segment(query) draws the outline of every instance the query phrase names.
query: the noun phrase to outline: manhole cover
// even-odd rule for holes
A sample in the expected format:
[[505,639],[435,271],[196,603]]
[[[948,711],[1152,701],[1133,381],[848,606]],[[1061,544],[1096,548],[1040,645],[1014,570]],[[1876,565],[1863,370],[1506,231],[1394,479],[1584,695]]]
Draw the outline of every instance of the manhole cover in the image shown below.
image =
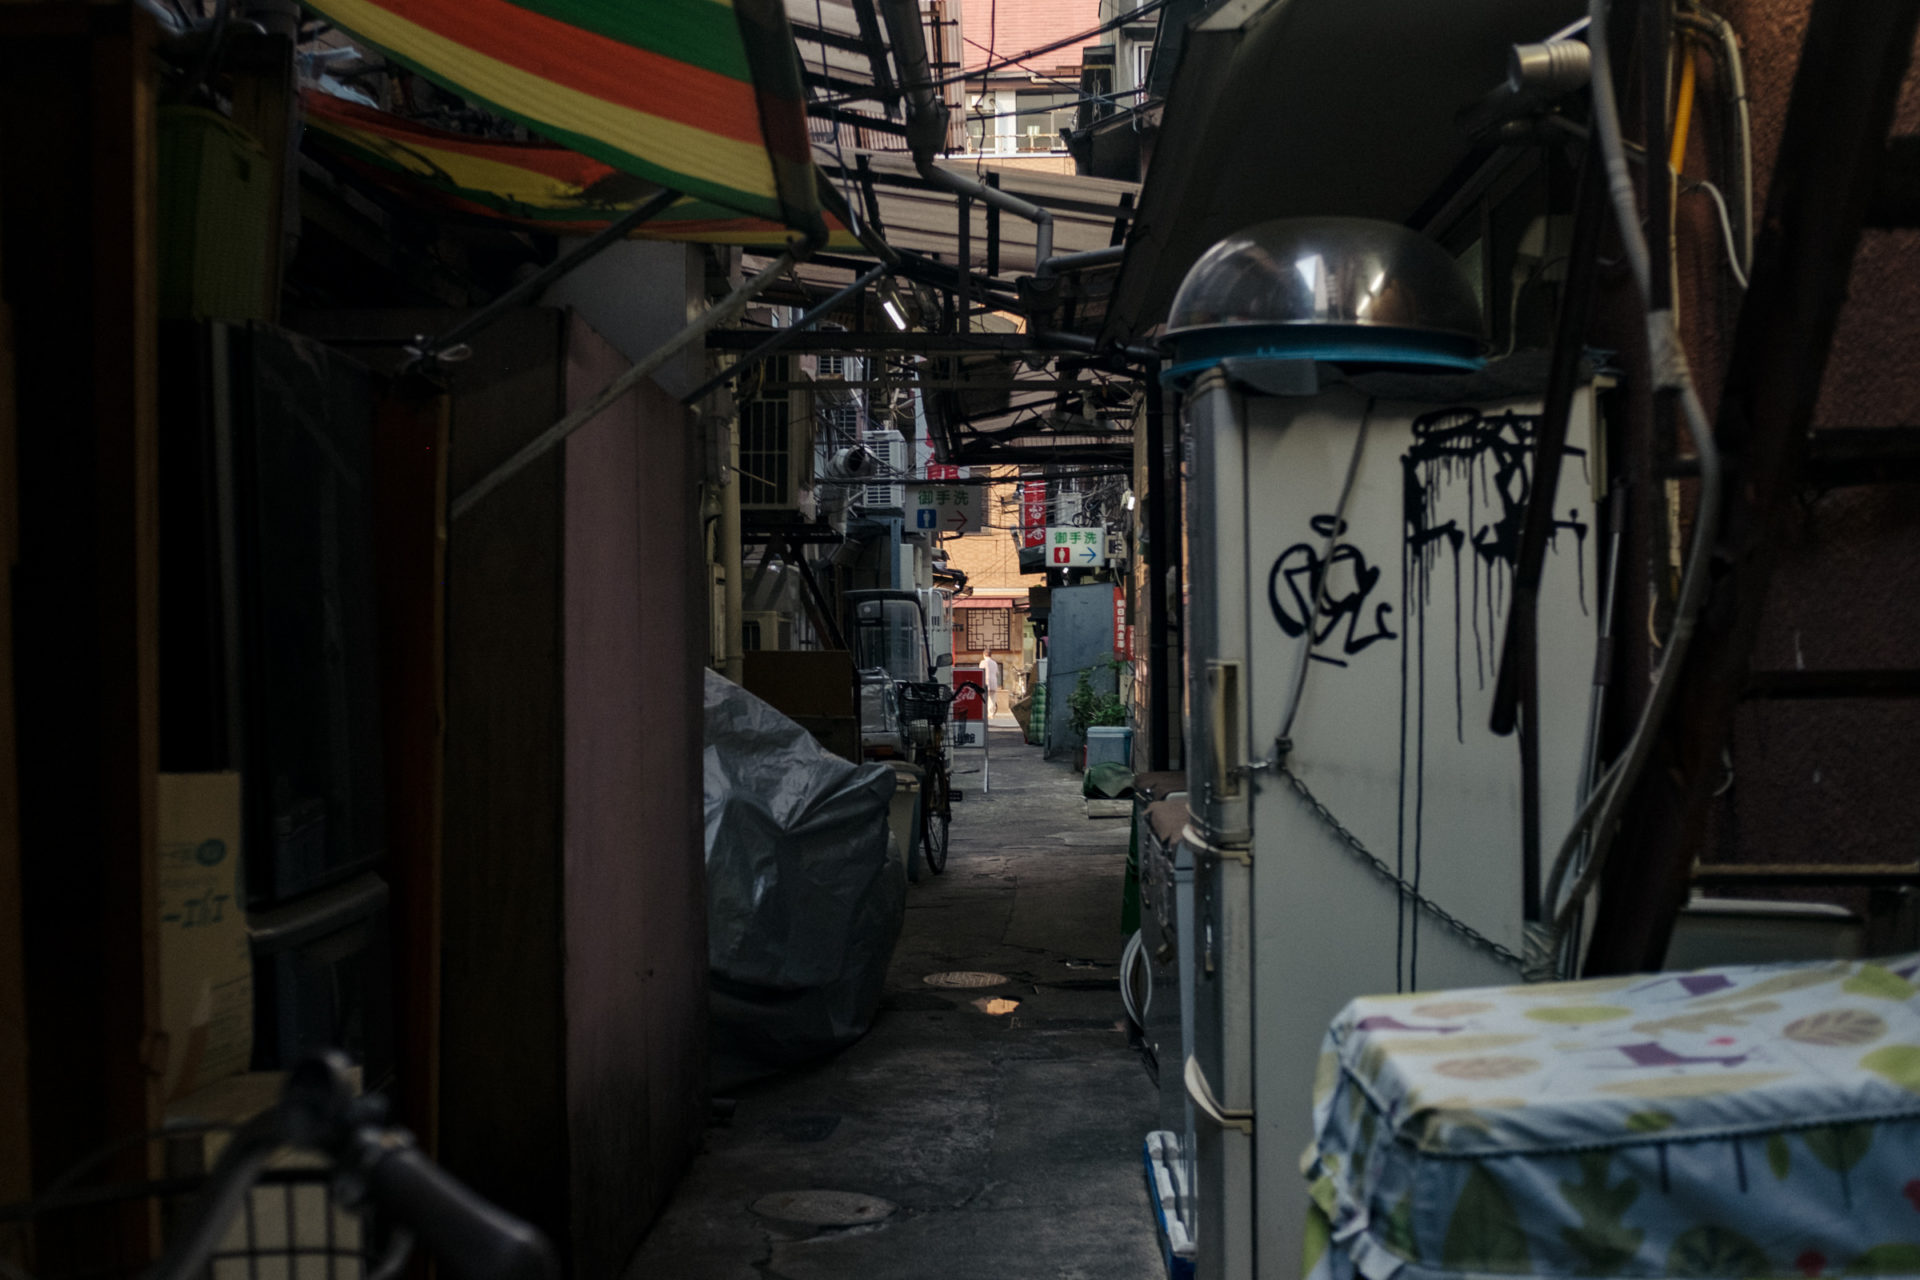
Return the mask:
[[826,1190],[803,1190],[776,1193],[763,1197],[752,1204],[752,1211],[763,1217],[800,1225],[818,1227],[851,1227],[881,1221],[896,1211],[897,1205],[883,1199],[858,1193]]
[[980,971],[951,971],[928,975],[922,979],[925,984],[937,987],[969,989],[1003,985],[1009,982],[1008,977],[996,973]]

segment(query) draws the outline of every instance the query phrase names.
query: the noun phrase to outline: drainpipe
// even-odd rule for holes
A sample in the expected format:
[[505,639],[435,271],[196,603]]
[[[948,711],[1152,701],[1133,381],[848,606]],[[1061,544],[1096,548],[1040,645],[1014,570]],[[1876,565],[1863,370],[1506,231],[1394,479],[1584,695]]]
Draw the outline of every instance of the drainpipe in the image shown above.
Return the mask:
[[723,650],[721,655],[721,674],[736,685],[744,684],[743,630],[744,576],[739,439],[738,419],[728,429],[728,467],[720,490],[721,504],[717,551],[724,582],[722,619],[723,623]]
[[934,88],[918,0],[881,0],[881,7],[907,108],[907,139],[918,173],[930,183],[956,194],[967,196],[1036,224],[1036,276],[1047,276],[1053,253],[1053,217],[1048,210],[993,187],[936,166],[933,156],[945,146],[950,112]]

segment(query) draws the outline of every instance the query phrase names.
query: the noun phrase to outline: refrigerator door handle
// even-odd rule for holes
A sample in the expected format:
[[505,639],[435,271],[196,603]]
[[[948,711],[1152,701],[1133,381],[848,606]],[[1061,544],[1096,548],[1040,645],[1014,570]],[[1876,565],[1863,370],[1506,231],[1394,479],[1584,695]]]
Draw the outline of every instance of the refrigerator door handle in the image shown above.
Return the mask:
[[1249,1110],[1228,1110],[1216,1098],[1196,1057],[1188,1055],[1184,1070],[1184,1081],[1187,1092],[1201,1111],[1218,1126],[1224,1129],[1233,1129],[1249,1136],[1253,1134],[1253,1112]]

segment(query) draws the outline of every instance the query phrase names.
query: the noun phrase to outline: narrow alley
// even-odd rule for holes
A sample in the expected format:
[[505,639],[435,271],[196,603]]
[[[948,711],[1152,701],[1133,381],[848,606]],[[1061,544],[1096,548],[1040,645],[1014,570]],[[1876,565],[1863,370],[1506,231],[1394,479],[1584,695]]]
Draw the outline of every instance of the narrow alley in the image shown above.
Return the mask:
[[[730,1119],[715,1119],[701,1151],[627,1273],[630,1280],[790,1280],[1006,1277],[1152,1277],[1161,1267],[1140,1164],[1141,1140],[1155,1125],[1154,1091],[1127,1039],[1116,983],[1127,821],[1086,818],[1077,773],[1026,745],[1009,723],[992,731],[989,792],[980,795],[978,774],[956,774],[966,796],[955,812],[951,858],[944,873],[913,885],[879,1020],[863,1041],[820,1065],[739,1090]],[[1007,981],[975,989],[935,987],[926,977],[949,972],[987,972]],[[796,1197],[784,1193],[821,1191],[879,1198],[888,1206]],[[802,1220],[837,1208],[859,1225],[819,1227]]]

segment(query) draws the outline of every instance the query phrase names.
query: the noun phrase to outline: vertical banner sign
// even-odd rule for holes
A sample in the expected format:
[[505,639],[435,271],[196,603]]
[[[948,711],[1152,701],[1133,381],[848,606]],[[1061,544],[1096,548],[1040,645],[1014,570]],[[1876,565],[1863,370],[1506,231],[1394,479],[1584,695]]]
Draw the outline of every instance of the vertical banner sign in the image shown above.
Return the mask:
[[1128,642],[1128,631],[1126,601],[1123,587],[1116,586],[1113,591],[1114,654],[1123,660],[1131,660],[1130,646]]
[[1026,481],[1021,484],[1021,547],[1026,548],[1044,547],[1046,540],[1047,510],[1047,483],[1043,481]]

